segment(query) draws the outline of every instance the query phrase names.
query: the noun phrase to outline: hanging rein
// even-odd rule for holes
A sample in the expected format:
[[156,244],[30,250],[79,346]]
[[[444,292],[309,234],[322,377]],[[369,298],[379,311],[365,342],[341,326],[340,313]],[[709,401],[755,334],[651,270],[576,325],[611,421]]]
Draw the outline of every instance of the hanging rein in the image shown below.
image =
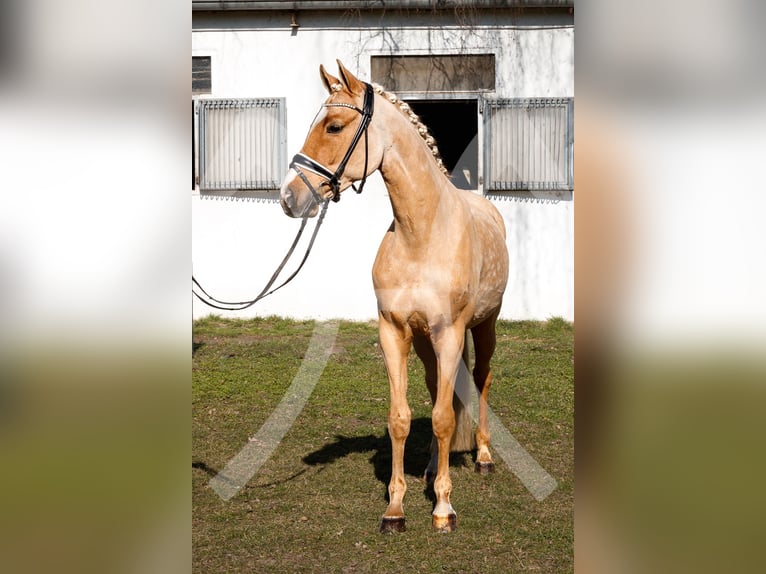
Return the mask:
[[[362,117],[359,125],[347,151],[334,173],[317,161],[303,154],[299,153],[294,156],[289,167],[295,171],[311,192],[316,203],[322,207],[315,227],[305,253],[298,267],[284,282],[271,290],[271,287],[292,255],[306,226],[308,217],[304,216],[296,237],[284,258],[265,286],[255,298],[240,302],[223,301],[209,295],[197,280],[192,276],[193,285],[192,292],[200,301],[213,308],[224,310],[234,311],[246,309],[265,297],[275,292],[290,282],[299,272],[309,256],[319,229],[324,219],[330,200],[323,198],[311,184],[301,168],[320,176],[325,180],[321,185],[328,185],[332,192],[332,202],[338,202],[340,198],[340,180],[350,158],[363,134],[365,142],[365,157],[363,177],[358,188],[352,183],[352,187],[357,193],[361,193],[367,178],[368,160],[368,137],[367,130],[374,111],[374,92],[371,84],[366,84],[363,108],[344,103],[325,103],[322,107],[347,107],[360,113]],[[201,294],[196,291],[194,285],[198,288]]]

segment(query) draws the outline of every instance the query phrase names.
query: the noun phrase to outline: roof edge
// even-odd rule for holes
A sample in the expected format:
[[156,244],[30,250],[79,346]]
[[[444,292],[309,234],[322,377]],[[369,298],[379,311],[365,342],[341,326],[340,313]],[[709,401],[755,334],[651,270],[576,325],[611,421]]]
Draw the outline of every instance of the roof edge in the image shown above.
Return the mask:
[[442,10],[460,8],[488,9],[505,8],[574,8],[574,0],[346,0],[324,1],[313,0],[303,1],[275,1],[229,0],[216,1],[204,0],[192,0],[192,11],[288,11],[311,10],[336,10],[363,9],[367,10],[384,9],[419,9]]

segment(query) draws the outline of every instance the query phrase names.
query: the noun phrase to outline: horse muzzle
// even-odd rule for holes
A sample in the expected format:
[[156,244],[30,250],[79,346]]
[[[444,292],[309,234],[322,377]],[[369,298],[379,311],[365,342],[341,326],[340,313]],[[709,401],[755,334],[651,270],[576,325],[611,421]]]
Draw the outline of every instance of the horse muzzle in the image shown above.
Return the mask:
[[292,177],[288,176],[280,191],[280,204],[285,214],[292,218],[315,217],[319,211],[319,206],[308,189],[306,189],[294,172],[290,171]]

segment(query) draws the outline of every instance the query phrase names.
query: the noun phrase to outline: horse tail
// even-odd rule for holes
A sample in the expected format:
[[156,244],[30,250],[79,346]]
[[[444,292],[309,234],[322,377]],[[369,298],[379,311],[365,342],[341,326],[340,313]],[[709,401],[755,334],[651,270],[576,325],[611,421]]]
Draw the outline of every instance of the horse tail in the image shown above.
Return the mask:
[[453,398],[453,406],[456,424],[452,439],[450,450],[454,452],[472,451],[476,446],[470,410],[470,404],[472,392],[472,378],[469,371],[468,331],[466,331],[465,343],[463,348],[462,363],[457,373]]

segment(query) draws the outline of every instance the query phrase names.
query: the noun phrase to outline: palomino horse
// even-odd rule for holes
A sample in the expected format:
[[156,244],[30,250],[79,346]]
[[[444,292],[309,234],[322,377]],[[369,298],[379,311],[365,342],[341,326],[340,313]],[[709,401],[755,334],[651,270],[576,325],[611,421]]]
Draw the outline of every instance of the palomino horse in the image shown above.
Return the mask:
[[[290,217],[314,216],[329,199],[338,200],[342,191],[379,169],[389,193],[395,219],[382,240],[373,268],[373,281],[378,304],[380,341],[390,385],[389,433],[392,445],[392,475],[388,489],[390,502],[382,518],[381,532],[405,530],[403,499],[406,489],[404,474],[404,444],[410,429],[411,413],[407,400],[407,358],[412,345],[425,365],[426,382],[432,398],[432,459],[426,470],[427,481],[435,474],[433,489],[437,498],[432,517],[433,528],[444,532],[456,529],[456,514],[450,502],[449,450],[470,450],[471,422],[454,386],[464,353],[466,330],[471,329],[475,351],[473,377],[479,396],[476,470],[483,473],[493,470],[487,416],[487,396],[492,378],[489,364],[495,348],[495,325],[507,281],[508,265],[504,223],[496,208],[484,198],[451,185],[431,136],[406,104],[394,96],[355,78],[338,60],[340,79],[331,75],[320,65],[321,77],[330,95],[311,126],[303,149],[293,159],[281,192],[281,206]],[[468,435],[468,446],[457,437]]]

